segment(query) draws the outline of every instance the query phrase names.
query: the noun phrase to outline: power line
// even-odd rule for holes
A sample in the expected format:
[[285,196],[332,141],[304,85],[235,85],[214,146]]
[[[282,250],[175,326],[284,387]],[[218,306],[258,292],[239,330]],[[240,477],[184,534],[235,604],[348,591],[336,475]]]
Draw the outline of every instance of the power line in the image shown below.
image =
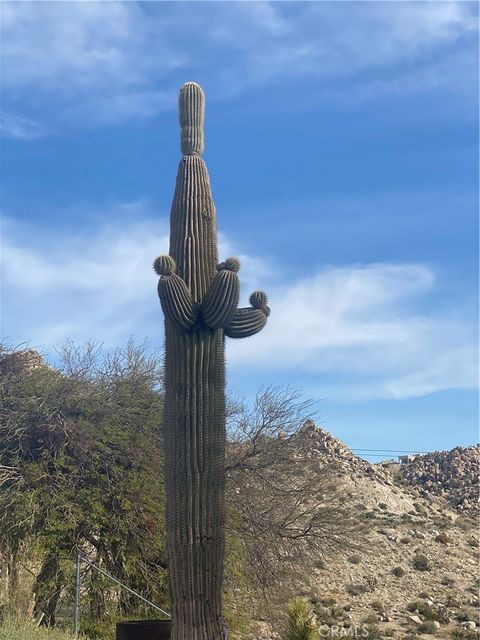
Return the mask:
[[[364,454],[365,457],[374,457],[385,458],[385,454],[381,454],[375,453],[372,454],[368,453],[369,454]],[[361,457],[363,456],[358,456]]]
[[403,450],[398,450],[376,449],[367,449],[355,448],[351,448],[351,451],[366,452],[372,452],[391,453],[395,453],[418,454],[424,454],[431,453],[426,451]]

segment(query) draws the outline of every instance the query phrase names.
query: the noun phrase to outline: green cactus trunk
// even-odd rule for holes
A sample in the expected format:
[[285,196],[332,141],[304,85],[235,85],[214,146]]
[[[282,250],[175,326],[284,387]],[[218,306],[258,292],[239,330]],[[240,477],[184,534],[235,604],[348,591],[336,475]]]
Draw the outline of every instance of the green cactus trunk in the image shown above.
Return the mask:
[[[202,326],[194,331],[187,331],[166,319],[166,396],[165,417],[167,505],[167,529],[174,628],[173,638],[186,640],[222,638],[221,586],[223,573],[225,398],[224,337],[221,329],[212,330]],[[216,271],[217,261],[215,211],[211,195],[208,172],[203,159],[194,155],[186,155],[180,162],[171,216],[170,255],[175,259],[178,273],[190,289],[194,305],[201,302]]]
[[179,98],[182,150],[184,156],[180,162],[171,214],[170,255],[158,257],[153,266],[160,276],[158,291],[165,317],[166,351],[164,428],[165,444],[165,472],[167,507],[166,521],[173,623],[172,640],[221,640],[223,633],[222,600],[225,512],[224,502],[225,400],[225,336],[242,337],[255,333],[264,326],[269,312],[265,294],[256,291],[251,298],[252,308],[237,309],[239,294],[238,261],[232,258],[219,265],[217,255],[216,217],[207,168],[200,155],[203,150],[204,95],[196,83],[187,83],[181,89]]

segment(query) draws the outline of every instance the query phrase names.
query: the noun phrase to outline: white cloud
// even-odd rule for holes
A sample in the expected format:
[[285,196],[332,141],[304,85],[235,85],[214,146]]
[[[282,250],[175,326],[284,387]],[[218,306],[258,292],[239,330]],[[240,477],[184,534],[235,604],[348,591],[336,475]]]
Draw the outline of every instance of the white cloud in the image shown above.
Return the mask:
[[[326,374],[337,380],[335,388],[319,387],[319,394],[346,398],[389,397],[398,398],[429,394],[443,389],[472,388],[476,383],[475,314],[466,304],[436,309],[430,300],[437,286],[434,271],[429,266],[414,264],[372,264],[322,268],[314,276],[291,282],[278,282],[271,267],[258,258],[243,254],[241,276],[245,298],[252,289],[263,285],[270,293],[272,313],[262,333],[247,340],[228,342],[229,363],[239,371],[248,369],[253,361],[257,370],[294,375],[307,374],[311,381]],[[145,217],[145,207],[139,203],[118,208],[122,222],[76,236],[55,234],[42,235],[39,229],[20,227],[7,220],[2,250],[4,263],[3,292],[4,297],[3,332],[16,341],[28,340],[47,349],[68,338],[80,341],[94,337],[114,346],[134,334],[140,341],[147,335],[155,345],[161,340],[163,322],[156,296],[156,278],[151,270],[152,258],[168,249],[167,221],[155,222]],[[220,258],[235,254],[227,239],[221,238]]]
[[234,365],[248,369],[254,361],[257,368],[305,373],[314,379],[316,374],[334,374],[337,387],[321,388],[321,394],[359,399],[370,397],[413,397],[451,388],[474,388],[476,384],[477,361],[474,312],[466,306],[439,311],[429,308],[429,303],[418,304],[423,299],[428,301],[435,288],[434,272],[426,266],[411,264],[372,264],[324,269],[312,278],[274,289],[271,298],[272,314],[262,334],[240,344],[236,341],[229,344],[229,356]]
[[[149,117],[173,105],[178,85],[186,79],[198,79],[207,86],[211,100],[229,97],[256,85],[269,86],[301,77],[322,79],[322,91],[343,94],[358,91],[365,97],[379,91],[422,91],[437,86],[465,92],[475,77],[475,59],[471,44],[463,48],[468,55],[451,50],[476,30],[475,9],[469,3],[457,2],[301,2],[125,3],[109,2],[3,2],[2,7],[2,43],[4,100],[17,108],[31,104],[32,89],[43,116],[47,119],[53,102],[56,123],[95,123],[116,122],[135,117]],[[463,66],[454,73],[445,73],[451,55],[463,60]],[[342,88],[342,82],[359,79],[359,86]]]

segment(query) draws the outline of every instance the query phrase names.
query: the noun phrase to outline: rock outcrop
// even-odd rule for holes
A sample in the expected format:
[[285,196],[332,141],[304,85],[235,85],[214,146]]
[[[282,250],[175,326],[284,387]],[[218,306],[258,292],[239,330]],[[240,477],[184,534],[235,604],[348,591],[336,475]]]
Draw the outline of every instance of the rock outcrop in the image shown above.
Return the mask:
[[416,457],[413,461],[401,466],[399,475],[402,481],[417,488],[423,496],[434,495],[443,497],[459,511],[468,511],[479,508],[480,456],[480,445],[469,447],[457,447],[449,452],[441,451]]

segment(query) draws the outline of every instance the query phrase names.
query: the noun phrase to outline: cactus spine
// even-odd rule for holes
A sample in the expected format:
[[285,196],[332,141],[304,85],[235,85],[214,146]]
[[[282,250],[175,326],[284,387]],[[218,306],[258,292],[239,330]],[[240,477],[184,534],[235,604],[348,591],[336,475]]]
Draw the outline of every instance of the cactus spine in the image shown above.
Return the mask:
[[201,155],[204,145],[204,93],[197,84],[189,82],[181,87],[179,99],[182,158],[179,165],[170,219],[170,255],[156,258],[154,267],[159,276],[158,292],[165,319],[166,368],[164,414],[167,547],[169,560],[173,626],[171,640],[219,640],[223,637],[222,592],[224,549],[225,358],[224,353],[225,336],[246,337],[259,331],[265,324],[269,311],[265,294],[257,291],[251,297],[252,307],[238,309],[239,291],[238,271],[241,265],[235,257],[218,264],[215,205],[212,198],[208,172]]

